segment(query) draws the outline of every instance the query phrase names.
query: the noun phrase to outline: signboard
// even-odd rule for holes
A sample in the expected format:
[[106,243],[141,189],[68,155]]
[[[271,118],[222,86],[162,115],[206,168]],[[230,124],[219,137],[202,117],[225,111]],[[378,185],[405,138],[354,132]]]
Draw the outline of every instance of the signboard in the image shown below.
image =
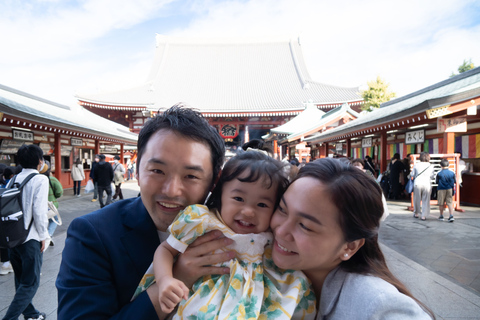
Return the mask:
[[222,126],[221,126],[219,131],[220,135],[224,138],[232,138],[232,139],[238,136],[238,125],[227,124]]
[[103,148],[103,152],[110,153],[116,153],[118,151],[117,148],[114,147],[110,145],[105,145],[104,150]]
[[33,142],[34,140],[34,135],[32,131],[27,131],[12,129],[12,137],[14,140],[29,141]]
[[362,139],[362,148],[367,148],[372,147],[372,138],[366,138]]
[[413,144],[424,143],[425,139],[425,130],[418,130],[414,131],[406,132],[405,137],[405,143],[408,144]]
[[39,146],[42,150],[44,154],[45,155],[49,155],[53,154],[53,146],[51,144],[47,143],[39,143]]
[[0,153],[5,154],[16,154],[18,150],[24,143],[23,141],[18,141],[6,139],[3,139],[0,146]]
[[450,118],[447,119],[437,118],[437,132],[441,133],[446,132],[466,132],[467,130],[467,121],[465,116],[460,116],[462,117]]
[[68,146],[62,145],[61,148],[61,156],[67,156],[67,157],[71,156],[71,152],[73,148],[72,146]]
[[83,146],[83,140],[78,138],[71,138],[71,146]]
[[342,152],[343,150],[343,144],[341,143],[337,143],[336,146],[336,151],[338,152]]

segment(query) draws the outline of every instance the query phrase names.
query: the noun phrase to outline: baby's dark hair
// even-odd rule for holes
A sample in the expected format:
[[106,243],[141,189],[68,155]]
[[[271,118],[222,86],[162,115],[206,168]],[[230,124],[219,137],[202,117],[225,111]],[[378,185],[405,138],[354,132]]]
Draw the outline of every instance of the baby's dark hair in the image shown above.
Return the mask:
[[[288,185],[288,180],[284,173],[283,164],[279,161],[274,159],[260,151],[253,151],[242,152],[227,161],[222,171],[218,181],[211,195],[206,204],[209,208],[221,211],[221,200],[223,185],[227,182],[237,179],[242,182],[255,182],[262,178],[266,188],[276,187],[276,196],[275,209],[279,202]],[[239,178],[244,172],[248,175]]]

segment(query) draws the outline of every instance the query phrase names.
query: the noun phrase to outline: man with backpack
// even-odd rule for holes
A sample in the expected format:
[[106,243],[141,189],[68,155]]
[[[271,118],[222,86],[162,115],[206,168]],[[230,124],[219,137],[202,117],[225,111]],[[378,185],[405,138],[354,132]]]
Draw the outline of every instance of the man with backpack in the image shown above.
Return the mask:
[[31,302],[36,293],[39,286],[41,269],[46,241],[49,237],[47,228],[48,224],[47,213],[48,206],[47,201],[49,183],[46,176],[38,174],[41,169],[44,165],[43,152],[39,146],[31,144],[20,147],[17,154],[20,165],[23,167],[22,171],[12,179],[14,183],[19,185],[32,174],[36,174],[26,183],[22,189],[22,208],[24,220],[23,221],[25,229],[29,228],[28,236],[24,242],[10,249],[10,261],[14,271],[16,293],[3,319],[4,320],[16,320],[22,313],[27,320],[41,320],[46,318],[45,313],[37,311]]

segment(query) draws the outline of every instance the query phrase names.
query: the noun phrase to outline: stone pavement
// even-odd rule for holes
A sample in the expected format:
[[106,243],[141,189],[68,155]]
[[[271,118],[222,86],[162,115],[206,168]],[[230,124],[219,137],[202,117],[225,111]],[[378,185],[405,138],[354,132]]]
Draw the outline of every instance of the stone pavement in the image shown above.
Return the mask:
[[[438,319],[480,319],[480,208],[461,206],[465,213],[455,213],[456,222],[452,223],[438,221],[438,208],[432,206],[431,214],[425,223],[411,217],[412,213],[406,210],[407,202],[388,201],[390,214],[380,229],[380,242],[387,261],[394,275],[407,285],[414,295],[432,309]],[[90,212],[99,208],[99,202],[91,202],[92,194],[73,197],[71,190],[65,190],[65,194],[60,200],[60,210],[64,224],[56,229],[54,240],[56,245],[45,252],[40,287],[33,301],[36,308],[46,313],[48,319],[56,319],[57,298],[55,282],[61,260],[67,228],[73,218]],[[15,291],[13,274],[0,277],[0,317],[4,316]],[[139,190],[135,180],[123,183],[124,198],[137,196]]]

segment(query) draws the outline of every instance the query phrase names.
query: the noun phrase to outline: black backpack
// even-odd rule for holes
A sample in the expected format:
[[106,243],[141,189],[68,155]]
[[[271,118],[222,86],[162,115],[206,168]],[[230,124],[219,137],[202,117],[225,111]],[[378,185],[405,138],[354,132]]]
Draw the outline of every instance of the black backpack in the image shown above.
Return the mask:
[[33,216],[27,230],[25,229],[24,222],[25,217],[23,212],[22,199],[23,188],[30,179],[34,177],[38,173],[33,173],[28,175],[21,184],[15,182],[15,175],[5,188],[0,188],[0,248],[13,248],[24,243],[27,237],[33,222]]

